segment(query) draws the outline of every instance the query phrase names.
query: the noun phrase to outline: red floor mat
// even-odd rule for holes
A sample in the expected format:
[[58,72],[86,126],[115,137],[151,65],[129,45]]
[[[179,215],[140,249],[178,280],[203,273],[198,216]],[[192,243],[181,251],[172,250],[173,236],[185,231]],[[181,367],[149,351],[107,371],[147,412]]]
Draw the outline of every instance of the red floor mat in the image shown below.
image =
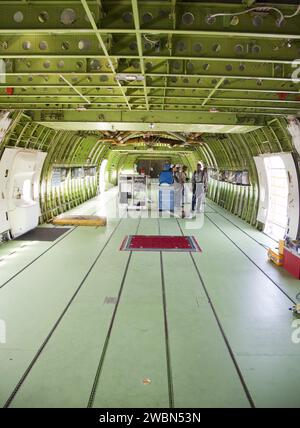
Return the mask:
[[126,236],[121,245],[120,250],[125,251],[163,251],[186,252],[200,252],[201,250],[196,240],[193,236],[173,236],[151,235],[130,235]]

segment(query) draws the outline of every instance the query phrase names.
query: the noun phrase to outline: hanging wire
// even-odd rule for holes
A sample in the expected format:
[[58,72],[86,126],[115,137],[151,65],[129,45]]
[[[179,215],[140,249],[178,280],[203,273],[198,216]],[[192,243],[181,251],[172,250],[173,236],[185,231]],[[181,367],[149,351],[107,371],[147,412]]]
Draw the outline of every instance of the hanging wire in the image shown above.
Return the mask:
[[221,13],[215,14],[208,16],[211,18],[215,18],[221,16],[237,16],[241,15],[246,14],[252,11],[261,12],[265,12],[274,11],[278,13],[280,15],[279,24],[281,24],[284,19],[287,18],[291,18],[299,14],[300,10],[300,6],[299,4],[296,10],[293,14],[289,15],[284,15],[278,8],[272,7],[257,7],[251,8],[241,12],[235,13]]

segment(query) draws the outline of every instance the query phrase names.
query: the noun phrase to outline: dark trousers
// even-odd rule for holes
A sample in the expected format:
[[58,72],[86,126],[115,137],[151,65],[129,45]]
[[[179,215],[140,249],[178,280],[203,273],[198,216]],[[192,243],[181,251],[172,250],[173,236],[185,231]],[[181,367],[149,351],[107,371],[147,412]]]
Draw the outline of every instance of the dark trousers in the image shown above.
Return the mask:
[[[197,194],[197,190],[196,188],[197,184],[195,184],[197,183],[193,184],[192,193],[192,211],[196,210],[195,209],[196,204],[197,200],[198,197],[199,199],[199,195]],[[198,183],[201,184],[203,183]]]

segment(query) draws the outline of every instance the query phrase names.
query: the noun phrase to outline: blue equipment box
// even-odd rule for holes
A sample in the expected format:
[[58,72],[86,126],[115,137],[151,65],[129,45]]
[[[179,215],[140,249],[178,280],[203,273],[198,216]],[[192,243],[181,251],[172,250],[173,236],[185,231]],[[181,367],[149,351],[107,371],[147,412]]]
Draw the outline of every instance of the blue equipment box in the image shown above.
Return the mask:
[[160,186],[159,189],[159,211],[174,211],[174,191],[173,187],[169,186]]

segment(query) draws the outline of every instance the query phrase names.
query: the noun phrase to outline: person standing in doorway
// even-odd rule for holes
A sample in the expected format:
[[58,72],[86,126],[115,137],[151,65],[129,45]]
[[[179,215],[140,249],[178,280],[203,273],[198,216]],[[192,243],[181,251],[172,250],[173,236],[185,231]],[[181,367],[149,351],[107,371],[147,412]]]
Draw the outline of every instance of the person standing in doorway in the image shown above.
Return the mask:
[[192,212],[194,212],[196,207],[197,207],[197,212],[200,212],[203,206],[205,196],[205,192],[207,191],[208,180],[208,176],[207,169],[202,162],[199,161],[197,164],[197,168],[194,172],[192,178],[192,189],[193,193],[192,202]]

